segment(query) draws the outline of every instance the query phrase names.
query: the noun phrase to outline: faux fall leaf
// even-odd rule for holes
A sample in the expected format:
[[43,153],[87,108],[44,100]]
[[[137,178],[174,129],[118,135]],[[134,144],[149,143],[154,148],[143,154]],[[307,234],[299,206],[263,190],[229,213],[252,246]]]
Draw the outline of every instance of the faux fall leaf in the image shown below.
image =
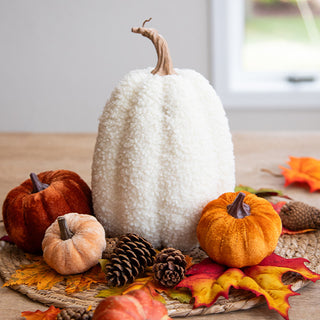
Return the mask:
[[28,258],[34,260],[34,262],[26,265],[22,265],[11,277],[3,286],[11,286],[24,284],[30,286],[36,286],[37,290],[49,290],[55,285],[64,281],[66,282],[66,293],[69,294],[80,291],[89,290],[92,284],[105,282],[105,276],[98,265],[92,268],[86,272],[81,274],[64,276],[58,273],[45,263],[42,257],[38,256],[32,256],[28,255]]
[[259,197],[265,198],[267,197],[276,196],[289,199],[291,198],[286,195],[285,196],[281,190],[277,190],[270,188],[263,188],[255,189],[249,186],[241,185],[241,184],[236,186],[234,191],[236,192],[241,191],[246,191],[254,194],[258,196]]
[[230,288],[241,289],[250,291],[258,296],[262,295],[266,298],[269,308],[275,310],[286,319],[288,319],[288,311],[290,306],[288,302],[288,297],[299,294],[291,290],[291,285],[285,285],[282,281],[282,276],[288,272],[297,272],[305,278],[314,282],[320,279],[320,275],[313,272],[306,267],[304,263],[309,261],[302,258],[290,259],[286,259],[272,253],[272,255],[266,258],[258,265],[239,269],[237,268],[229,268],[214,262],[208,258],[190,268],[187,272],[186,277],[174,288],[188,288],[191,292],[194,301],[194,308],[202,306],[208,307],[214,304],[220,296],[228,298]]
[[59,274],[45,263],[43,259],[39,256],[33,263],[21,266],[19,270],[18,268],[15,273],[11,275],[11,278],[3,285],[6,286],[20,285],[22,284],[30,286],[36,286],[37,290],[48,290],[52,288],[56,284],[64,280],[64,276]]
[[107,283],[106,278],[105,280],[105,275],[101,270],[100,266],[96,265],[87,271],[81,274],[65,276],[66,284],[66,288],[65,290],[67,294],[70,294],[83,291],[90,290],[92,284],[101,283]]
[[285,178],[285,187],[292,183],[296,182],[301,183],[306,183],[309,185],[310,193],[320,189],[320,160],[314,158],[308,157],[304,157],[298,158],[294,157],[290,157],[290,160],[287,162],[290,167],[291,168],[287,168],[282,166],[279,167],[283,170],[282,173]]
[[192,296],[189,289],[185,288],[179,288],[177,289],[173,288],[171,289],[167,289],[165,293],[166,295],[172,299],[177,300],[182,303],[184,303],[188,304],[191,302],[192,298]]
[[60,313],[61,309],[57,308],[53,307],[55,306],[50,306],[46,311],[42,311],[38,310],[34,312],[29,311],[25,311],[21,313],[21,316],[25,318],[27,320],[54,320],[56,319],[58,314]]
[[110,296],[127,294],[131,291],[136,290],[144,290],[148,292],[154,299],[159,301],[165,303],[164,298],[159,293],[165,291],[165,288],[159,287],[154,281],[152,272],[149,267],[146,272],[142,276],[137,278],[133,283],[120,287],[109,287],[100,291],[95,297],[101,297],[105,298]]

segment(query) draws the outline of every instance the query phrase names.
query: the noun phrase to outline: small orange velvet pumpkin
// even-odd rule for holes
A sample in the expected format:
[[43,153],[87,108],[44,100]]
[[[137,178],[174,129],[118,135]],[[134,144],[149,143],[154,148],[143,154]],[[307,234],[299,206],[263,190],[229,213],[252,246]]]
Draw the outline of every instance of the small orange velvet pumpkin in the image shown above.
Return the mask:
[[92,320],[163,320],[172,320],[168,315],[165,305],[158,301],[152,299],[151,295],[141,289],[132,291],[127,294],[119,296],[112,296],[108,297],[101,301],[95,310]]
[[197,229],[197,235],[200,245],[210,258],[219,263],[227,266],[239,268],[258,264],[275,250],[282,228],[281,220],[279,216],[268,201],[253,194],[247,192],[223,193],[219,198],[210,202],[203,210]]
[[46,231],[42,244],[43,252],[43,257],[46,263],[59,273],[65,275],[81,273],[86,271],[98,263],[106,246],[105,232],[103,227],[96,218],[90,215],[74,213],[69,213],[57,218]]
[[4,223],[7,232],[10,238],[18,247],[27,252],[34,253],[41,253],[41,244],[46,230],[58,216],[71,212],[77,212],[83,214],[93,214],[91,191],[88,185],[81,179],[79,175],[71,171],[65,170],[56,170],[43,172],[37,175],[31,172],[30,178],[9,192],[3,204],[2,210]]

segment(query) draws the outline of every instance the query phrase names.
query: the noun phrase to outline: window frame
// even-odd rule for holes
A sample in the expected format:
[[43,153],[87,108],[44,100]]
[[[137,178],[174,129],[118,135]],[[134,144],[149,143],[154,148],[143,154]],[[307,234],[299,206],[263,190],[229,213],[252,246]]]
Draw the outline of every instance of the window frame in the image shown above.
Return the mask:
[[[251,108],[259,109],[264,108],[269,108],[299,109],[303,108],[320,109],[320,80],[319,73],[308,73],[307,76],[313,76],[315,80],[311,82],[293,83],[286,80],[288,74],[282,73],[245,73],[240,70],[240,55],[231,54],[234,52],[240,52],[244,33],[244,25],[243,21],[245,6],[245,0],[210,0],[211,56],[212,61],[211,66],[211,80],[224,105],[228,109]],[[306,75],[304,74],[294,73],[295,76]]]

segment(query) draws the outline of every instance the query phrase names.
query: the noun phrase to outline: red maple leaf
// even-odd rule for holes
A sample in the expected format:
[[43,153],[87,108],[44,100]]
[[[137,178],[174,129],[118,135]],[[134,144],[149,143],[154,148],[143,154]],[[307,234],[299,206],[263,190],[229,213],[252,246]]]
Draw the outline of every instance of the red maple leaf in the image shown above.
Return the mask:
[[214,304],[221,295],[227,299],[231,287],[250,291],[258,296],[262,295],[266,298],[269,308],[275,310],[286,319],[288,320],[288,311],[290,306],[288,300],[290,296],[299,294],[291,290],[291,285],[285,285],[282,281],[282,276],[288,272],[295,272],[314,282],[320,279],[320,275],[313,272],[306,267],[304,263],[309,261],[302,258],[290,259],[286,259],[274,254],[266,258],[258,265],[239,269],[237,268],[229,268],[216,263],[209,258],[193,266],[187,271],[186,276],[175,288],[188,288],[191,292],[194,302],[194,308],[202,306],[208,307]]

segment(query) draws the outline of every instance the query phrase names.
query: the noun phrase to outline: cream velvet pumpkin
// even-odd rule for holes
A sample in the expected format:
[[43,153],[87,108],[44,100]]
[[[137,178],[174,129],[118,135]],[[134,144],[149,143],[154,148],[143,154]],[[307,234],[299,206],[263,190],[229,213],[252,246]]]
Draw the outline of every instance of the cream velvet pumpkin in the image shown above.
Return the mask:
[[95,215],[105,228],[108,236],[115,236],[129,232],[134,232],[146,238],[156,247],[171,246],[185,251],[197,246],[196,228],[203,207],[212,199],[225,192],[233,191],[235,180],[233,146],[227,119],[221,101],[208,81],[201,75],[193,70],[173,69],[165,40],[155,30],[142,27],[131,30],[152,39],[158,54],[158,66],[154,69],[135,70],[126,75],[114,90],[101,115],[92,166],[92,192]]
[[69,213],[57,218],[47,229],[42,243],[43,255],[45,262],[59,273],[64,275],[80,273],[84,272],[98,263],[106,246],[105,232],[103,226],[99,223],[95,217],[85,214]]

